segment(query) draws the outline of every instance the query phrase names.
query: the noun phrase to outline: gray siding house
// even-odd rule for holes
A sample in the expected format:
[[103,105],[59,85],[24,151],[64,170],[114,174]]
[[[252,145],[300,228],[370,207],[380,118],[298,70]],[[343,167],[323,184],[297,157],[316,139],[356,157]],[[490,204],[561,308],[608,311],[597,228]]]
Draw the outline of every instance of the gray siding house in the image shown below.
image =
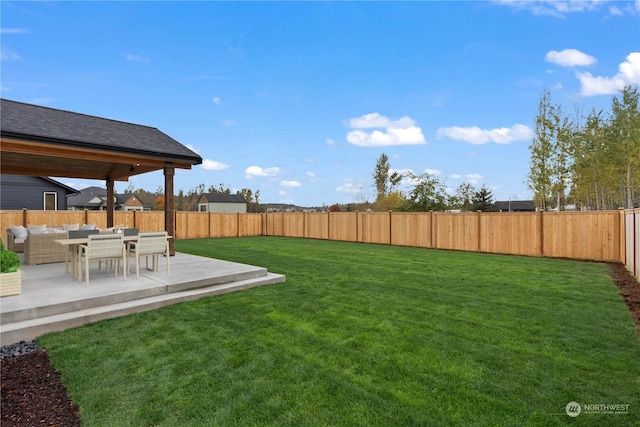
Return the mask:
[[203,212],[239,213],[247,213],[247,204],[245,198],[240,194],[212,193],[203,193],[198,200],[198,211]]
[[25,208],[29,210],[67,210],[67,195],[78,194],[76,190],[61,183],[47,177],[40,177],[2,174],[0,177],[0,210],[21,210]]

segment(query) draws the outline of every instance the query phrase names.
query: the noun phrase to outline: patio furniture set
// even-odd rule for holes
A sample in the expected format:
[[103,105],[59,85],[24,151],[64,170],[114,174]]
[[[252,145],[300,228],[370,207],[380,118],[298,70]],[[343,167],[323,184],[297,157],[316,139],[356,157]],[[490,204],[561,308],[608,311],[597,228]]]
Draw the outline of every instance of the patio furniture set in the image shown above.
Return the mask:
[[[13,226],[6,230],[7,248],[16,252],[24,252],[24,260],[27,265],[50,263],[65,262],[65,270],[68,274],[70,264],[73,276],[82,282],[84,266],[86,285],[89,286],[89,260],[99,260],[99,270],[104,260],[108,272],[112,266],[116,277],[122,263],[124,281],[129,270],[129,260],[134,257],[136,268],[136,278],[139,278],[139,269],[141,256],[146,257],[146,268],[158,272],[159,256],[164,255],[167,260],[167,275],[170,271],[168,233],[164,231],[140,233],[137,228],[123,228],[119,227],[99,230],[92,226],[67,226],[63,227],[31,226],[27,229]],[[152,267],[149,268],[148,256],[153,257]]]

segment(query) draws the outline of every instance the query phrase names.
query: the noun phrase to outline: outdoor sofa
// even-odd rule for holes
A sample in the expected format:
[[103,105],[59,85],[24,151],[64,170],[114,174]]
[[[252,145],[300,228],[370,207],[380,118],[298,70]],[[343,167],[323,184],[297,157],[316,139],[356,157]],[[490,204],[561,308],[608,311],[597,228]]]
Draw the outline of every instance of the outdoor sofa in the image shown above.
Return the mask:
[[[79,226],[65,226],[47,227],[43,225],[42,226],[16,227],[11,227],[6,230],[6,245],[7,249],[17,252],[24,252],[24,262],[28,265],[33,265],[49,263],[65,262],[67,250],[67,247],[56,242],[56,240],[68,239],[68,230],[82,228]],[[25,238],[22,229],[27,229],[27,234]],[[91,229],[95,227],[85,225],[86,229]]]

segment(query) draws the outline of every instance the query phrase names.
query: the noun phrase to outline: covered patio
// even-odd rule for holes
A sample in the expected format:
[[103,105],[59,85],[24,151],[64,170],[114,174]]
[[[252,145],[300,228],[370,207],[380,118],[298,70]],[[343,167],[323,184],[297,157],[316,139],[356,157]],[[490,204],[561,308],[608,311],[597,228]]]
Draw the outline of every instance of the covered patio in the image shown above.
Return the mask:
[[[115,202],[114,182],[119,181],[127,182],[130,177],[162,169],[164,176],[165,208],[165,229],[169,235],[174,235],[174,179],[175,169],[191,169],[193,165],[202,164],[202,157],[156,128],[147,126],[3,99],[0,99],[0,171],[4,174],[35,176],[49,176],[103,180],[107,190],[107,227],[114,227],[113,215]],[[175,251],[171,240],[170,250],[173,255]]]
[[[165,196],[164,227],[169,235],[174,235],[174,174],[176,168],[187,169],[203,162],[200,156],[156,128],[8,100],[0,98],[0,169],[3,174],[64,177],[104,180],[107,190],[107,227],[114,227],[114,181],[127,181],[132,176],[158,170],[163,170]],[[136,280],[135,273],[125,281],[110,274],[91,273],[91,286],[87,287],[65,272],[65,264],[22,265],[23,277],[21,295],[0,298],[0,346],[33,339],[47,332],[59,331],[104,319],[152,309],[176,303],[267,284],[285,282],[285,276],[270,273],[264,268],[177,253],[170,238],[171,274],[163,270],[165,260],[161,260],[158,272],[141,269],[140,279]]]

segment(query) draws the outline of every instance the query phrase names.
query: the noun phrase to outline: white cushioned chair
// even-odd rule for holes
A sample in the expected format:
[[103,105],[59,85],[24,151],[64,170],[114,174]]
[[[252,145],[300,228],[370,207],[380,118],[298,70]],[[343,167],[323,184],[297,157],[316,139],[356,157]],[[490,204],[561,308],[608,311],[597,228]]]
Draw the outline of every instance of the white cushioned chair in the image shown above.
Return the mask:
[[[136,278],[139,279],[140,256],[146,256],[146,267],[148,270],[158,271],[159,255],[165,255],[167,262],[167,274],[170,274],[169,250],[168,233],[165,231],[161,232],[147,232],[139,233],[137,242],[127,242],[127,270],[129,270],[129,258],[135,258],[136,264]],[[153,256],[153,268],[149,269],[149,256]]]

